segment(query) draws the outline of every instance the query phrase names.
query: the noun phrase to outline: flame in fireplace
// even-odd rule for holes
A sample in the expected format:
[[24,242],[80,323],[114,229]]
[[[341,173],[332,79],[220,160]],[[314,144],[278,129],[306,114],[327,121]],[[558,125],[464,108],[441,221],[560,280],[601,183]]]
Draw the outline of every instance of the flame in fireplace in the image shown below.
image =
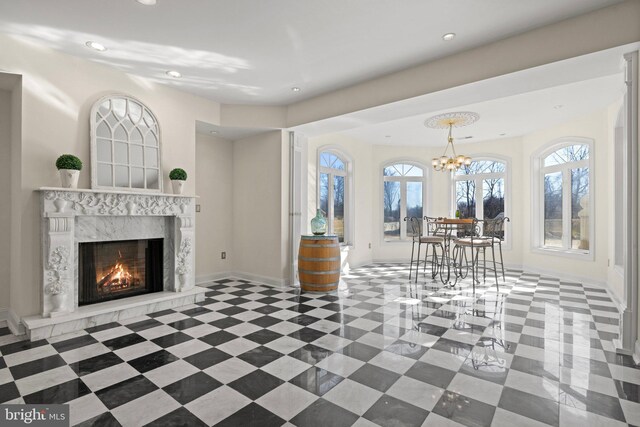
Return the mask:
[[131,275],[124,267],[121,263],[117,263],[112,270],[113,273],[114,271],[113,281],[122,283],[123,282],[129,282],[132,276]]
[[134,278],[131,273],[127,270],[126,266],[120,262],[117,262],[106,275],[103,276],[98,282],[98,290],[102,293],[123,290],[139,284],[139,279]]

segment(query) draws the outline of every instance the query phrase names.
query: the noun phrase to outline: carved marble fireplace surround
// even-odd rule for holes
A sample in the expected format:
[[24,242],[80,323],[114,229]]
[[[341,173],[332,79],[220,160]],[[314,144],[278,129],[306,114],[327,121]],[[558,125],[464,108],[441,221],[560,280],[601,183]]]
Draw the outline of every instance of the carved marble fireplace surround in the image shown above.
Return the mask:
[[[145,314],[155,311],[201,301],[204,297],[204,289],[196,287],[193,271],[195,256],[195,197],[153,193],[137,193],[100,190],[41,188],[42,236],[42,315],[22,318],[31,340],[41,339]],[[163,291],[155,293],[78,307],[78,248],[80,242],[90,242],[143,239],[164,238]]]

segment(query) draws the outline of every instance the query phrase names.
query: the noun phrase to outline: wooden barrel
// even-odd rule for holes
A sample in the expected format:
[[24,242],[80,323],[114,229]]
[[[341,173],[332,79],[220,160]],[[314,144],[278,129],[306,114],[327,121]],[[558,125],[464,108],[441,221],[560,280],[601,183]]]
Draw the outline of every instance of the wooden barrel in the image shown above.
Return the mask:
[[299,278],[302,290],[310,292],[329,292],[337,289],[340,277],[340,249],[337,236],[331,236],[327,235],[319,236],[307,236],[303,235],[300,242],[298,258],[298,268]]

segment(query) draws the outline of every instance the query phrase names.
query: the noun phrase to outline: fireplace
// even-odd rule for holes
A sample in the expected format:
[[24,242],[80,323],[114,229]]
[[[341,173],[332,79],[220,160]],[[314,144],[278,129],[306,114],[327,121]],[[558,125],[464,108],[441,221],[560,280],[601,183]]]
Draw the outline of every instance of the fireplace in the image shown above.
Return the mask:
[[79,243],[78,271],[79,275],[78,304],[80,306],[138,295],[161,291],[163,290],[163,238],[152,239],[130,240],[98,242],[83,242]]

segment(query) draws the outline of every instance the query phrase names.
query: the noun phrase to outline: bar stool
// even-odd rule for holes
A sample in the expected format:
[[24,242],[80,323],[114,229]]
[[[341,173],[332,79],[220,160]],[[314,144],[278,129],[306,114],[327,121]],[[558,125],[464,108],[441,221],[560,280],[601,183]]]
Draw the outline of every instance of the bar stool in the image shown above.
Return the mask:
[[[471,255],[471,265],[473,289],[475,293],[476,282],[480,282],[478,278],[479,274],[479,256],[481,248],[483,253],[483,281],[486,281],[486,249],[491,248],[493,243],[490,239],[485,238],[480,235],[479,225],[480,221],[474,218],[472,223],[465,229],[462,237],[459,237],[454,240],[454,255],[455,263],[460,270],[460,276],[462,276],[462,264],[464,259],[467,271],[468,271],[468,259],[466,255],[466,249],[470,249]],[[497,275],[497,270],[495,256],[493,256],[493,268],[496,286],[499,292],[499,287]]]
[[504,240],[504,222],[510,222],[510,218],[504,216],[504,213],[499,213],[494,219],[484,219],[482,237],[488,239],[491,243],[492,254],[495,259],[495,245],[498,245],[500,260],[499,264],[500,264],[502,272],[503,282],[505,281],[505,274],[502,250],[502,243]]
[[[444,237],[435,235],[435,218],[430,218],[424,217],[427,221],[427,234],[423,236],[423,219],[418,217],[407,217],[403,219],[408,223],[407,230],[411,232],[412,238],[412,249],[410,265],[410,273],[409,278],[411,281],[414,260],[416,264],[416,273],[415,282],[417,283],[419,264],[423,262],[423,272],[426,272],[426,264],[429,263],[432,265],[432,280],[437,274],[442,262],[444,251]],[[426,244],[424,261],[421,261],[421,245]],[[433,249],[431,262],[428,259],[429,245]],[[441,256],[439,258],[436,250],[439,246],[441,250]],[[417,255],[414,259],[415,250],[416,243],[418,246],[417,251]]]
[[[438,226],[436,222],[438,218],[424,216],[423,218],[426,222],[426,235],[422,236],[420,240],[420,244],[426,244],[425,255],[423,266],[423,273],[426,273],[426,267],[427,263],[431,263],[432,273],[432,279],[435,279],[444,261],[444,250],[445,236],[441,234],[438,236]],[[432,257],[431,261],[428,261],[429,246],[432,248]],[[440,248],[440,258],[438,258],[437,249]]]

